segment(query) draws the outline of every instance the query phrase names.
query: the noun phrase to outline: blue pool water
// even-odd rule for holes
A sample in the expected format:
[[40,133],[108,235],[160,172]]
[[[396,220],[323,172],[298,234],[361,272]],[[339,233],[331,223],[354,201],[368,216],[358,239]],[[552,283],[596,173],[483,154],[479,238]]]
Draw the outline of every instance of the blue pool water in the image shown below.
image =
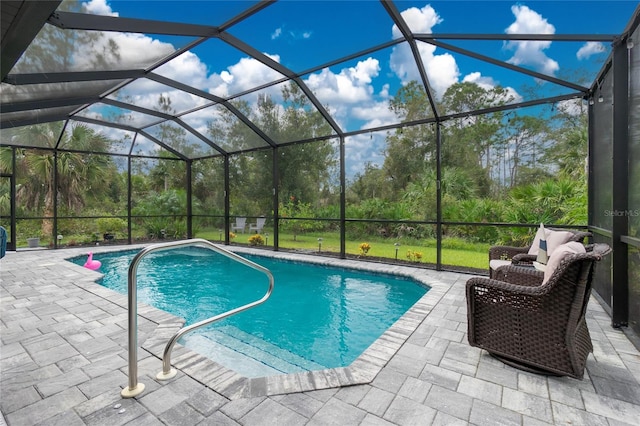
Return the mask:
[[[412,280],[394,276],[320,266],[257,256],[242,256],[270,269],[276,279],[273,294],[264,304],[188,334],[181,339],[180,343],[250,377],[337,367],[349,365],[372,343],[429,290]],[[154,253],[143,258],[138,267],[138,300],[186,319],[186,326],[261,298],[268,288],[268,280],[265,275],[207,249],[189,247],[175,250]],[[129,265],[137,251],[93,255],[103,263],[99,271],[105,275],[100,284],[124,294],[127,294],[127,276]],[[81,265],[87,260],[84,256],[70,260]]]

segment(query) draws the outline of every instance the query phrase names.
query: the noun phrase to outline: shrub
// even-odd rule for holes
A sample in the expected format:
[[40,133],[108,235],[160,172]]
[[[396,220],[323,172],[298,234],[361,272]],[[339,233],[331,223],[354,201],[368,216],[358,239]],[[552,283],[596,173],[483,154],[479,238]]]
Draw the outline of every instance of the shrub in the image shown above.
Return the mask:
[[253,246],[264,245],[264,241],[261,235],[259,234],[255,234],[248,238],[248,241],[251,246]]
[[371,247],[372,246],[368,243],[364,242],[359,245],[359,248],[360,252],[362,255],[366,255],[370,249]]
[[409,261],[418,262],[420,262],[423,256],[423,254],[424,253],[411,250],[408,250],[406,256]]
[[[291,196],[287,203],[281,204],[279,208],[280,216],[280,225],[284,231],[292,232],[294,241],[297,241],[297,235],[309,232],[321,230],[323,229],[322,221],[308,220],[307,218],[311,218],[315,216],[315,212],[309,203],[304,203]],[[296,219],[298,218],[304,218],[306,219]]]
[[156,238],[161,239],[165,238],[167,234],[167,230],[170,224],[170,220],[166,218],[149,218],[143,220],[143,224],[147,235],[150,238]]
[[127,223],[125,220],[118,218],[97,218],[96,221],[96,225],[100,234],[115,234],[116,232],[123,233],[127,228]]

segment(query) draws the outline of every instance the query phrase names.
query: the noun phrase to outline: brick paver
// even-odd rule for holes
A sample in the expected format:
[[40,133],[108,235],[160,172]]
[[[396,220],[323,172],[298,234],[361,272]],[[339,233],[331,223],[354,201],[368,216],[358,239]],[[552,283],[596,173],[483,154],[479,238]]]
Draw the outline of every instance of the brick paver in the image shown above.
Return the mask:
[[[139,380],[146,388],[137,398],[123,399],[119,391],[128,384],[127,329],[127,298],[95,284],[98,274],[64,260],[86,252],[82,249],[9,252],[0,262],[0,411],[0,426],[50,424],[79,425],[259,425],[436,425],[440,424],[509,425],[538,424],[611,425],[636,424],[640,415],[640,353],[621,330],[611,329],[609,316],[594,298],[590,301],[587,319],[594,343],[584,380],[536,375],[511,368],[467,343],[464,286],[469,275],[417,269],[415,273],[433,289],[350,367],[294,375],[247,379],[186,349],[177,347],[171,358],[179,373],[167,382],[155,379],[162,368],[160,356],[168,338],[182,325],[179,319],[148,306],[139,306]],[[404,273],[406,268],[371,264],[388,272]],[[349,261],[325,258],[321,263],[347,265]],[[96,247],[94,253],[109,249]],[[356,262],[359,269],[369,265]]]

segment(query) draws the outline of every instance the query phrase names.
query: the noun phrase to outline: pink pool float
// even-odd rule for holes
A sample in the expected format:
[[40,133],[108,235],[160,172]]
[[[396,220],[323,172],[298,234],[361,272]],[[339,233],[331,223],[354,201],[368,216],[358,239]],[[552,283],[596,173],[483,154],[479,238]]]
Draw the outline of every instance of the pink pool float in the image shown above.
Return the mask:
[[97,260],[93,260],[93,256],[92,252],[89,252],[88,255],[87,261],[85,262],[84,267],[85,267],[92,270],[96,270],[100,268],[101,264],[101,262]]

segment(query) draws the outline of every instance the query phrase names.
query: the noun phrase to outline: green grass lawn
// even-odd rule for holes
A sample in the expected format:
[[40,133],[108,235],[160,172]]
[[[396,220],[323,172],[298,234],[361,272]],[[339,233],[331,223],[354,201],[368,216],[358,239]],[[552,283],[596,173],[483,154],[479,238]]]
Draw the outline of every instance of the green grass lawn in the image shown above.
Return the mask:
[[[488,256],[489,244],[468,243],[458,239],[444,239],[442,253],[442,262],[446,265],[483,269],[488,268]],[[279,247],[285,249],[295,249],[336,253],[340,253],[340,241],[338,233],[312,233],[294,236],[290,233],[280,232],[279,237]],[[395,259],[396,255],[396,240],[379,238],[373,239],[346,240],[346,254]],[[419,241],[401,240],[398,247],[397,256],[399,260],[415,260],[415,253],[421,254],[420,263],[436,263],[436,240],[425,240]],[[197,237],[218,241],[220,237],[218,230],[199,231]],[[238,233],[232,242],[246,245],[251,234],[247,233],[242,234]],[[366,255],[362,254],[359,248],[360,244],[366,242],[372,246]],[[267,230],[268,236],[262,235],[266,239],[269,246],[273,246],[273,233]],[[407,256],[409,252],[413,253],[412,259]],[[322,241],[317,240],[322,237]]]
[[[350,255],[359,255],[363,257],[396,259],[396,243],[400,244],[397,248],[397,259],[402,261],[409,260],[425,263],[436,264],[436,243],[434,239],[424,240],[416,240],[404,239],[399,241],[377,237],[370,239],[364,238],[357,240],[346,240],[346,253]],[[468,268],[486,269],[488,265],[488,256],[489,244],[469,243],[459,239],[448,238],[443,241],[442,264]],[[279,237],[279,246],[283,249],[318,251],[319,247],[322,252],[340,253],[340,242],[339,233],[335,232],[319,233],[311,233],[294,236],[290,233],[280,232]],[[220,231],[216,229],[200,229],[195,237],[220,242]],[[247,233],[242,234],[238,233],[232,242],[240,244],[248,244],[248,238],[253,234]],[[268,245],[273,247],[273,230],[265,230],[262,235]],[[78,242],[83,243],[86,236],[80,236],[68,235],[62,245],[76,238]],[[369,243],[371,247],[367,254],[362,254],[359,247],[364,242]],[[410,251],[414,256],[410,260],[407,255]],[[46,242],[41,239],[41,246],[47,246]],[[23,244],[18,244],[19,247],[26,246],[26,240]],[[422,258],[416,259],[416,254],[420,254]],[[317,238],[323,238],[320,243]]]

